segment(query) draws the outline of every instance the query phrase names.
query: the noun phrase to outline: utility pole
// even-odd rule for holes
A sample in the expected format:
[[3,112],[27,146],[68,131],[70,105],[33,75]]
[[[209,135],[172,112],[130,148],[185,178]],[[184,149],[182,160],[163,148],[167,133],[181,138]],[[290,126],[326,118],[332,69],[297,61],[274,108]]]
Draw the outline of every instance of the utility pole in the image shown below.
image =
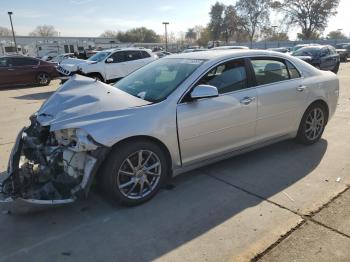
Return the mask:
[[165,51],[169,50],[168,49],[167,33],[167,25],[169,25],[169,22],[165,22],[161,23],[164,24],[165,28]]
[[12,17],[11,17],[13,13],[14,12],[10,12],[10,10],[8,13],[10,20],[12,31],[13,38],[15,46],[16,53],[18,53],[18,51],[15,35],[12,21]]

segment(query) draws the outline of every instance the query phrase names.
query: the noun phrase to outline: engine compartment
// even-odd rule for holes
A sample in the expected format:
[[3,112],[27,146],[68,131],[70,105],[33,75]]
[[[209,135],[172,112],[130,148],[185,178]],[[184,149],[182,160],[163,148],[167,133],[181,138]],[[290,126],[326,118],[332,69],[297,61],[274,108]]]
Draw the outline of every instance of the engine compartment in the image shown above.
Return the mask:
[[92,147],[76,150],[78,145],[73,142],[69,143],[50,130],[48,126],[42,126],[37,122],[35,117],[31,117],[31,124],[28,128],[24,128],[19,135],[11,155],[9,163],[7,178],[1,183],[0,192],[7,197],[14,199],[18,198],[30,200],[38,200],[42,202],[48,201],[52,202],[65,200],[71,202],[79,198],[83,198],[87,197],[94,175],[98,168],[100,161],[104,156],[105,148],[96,145]]

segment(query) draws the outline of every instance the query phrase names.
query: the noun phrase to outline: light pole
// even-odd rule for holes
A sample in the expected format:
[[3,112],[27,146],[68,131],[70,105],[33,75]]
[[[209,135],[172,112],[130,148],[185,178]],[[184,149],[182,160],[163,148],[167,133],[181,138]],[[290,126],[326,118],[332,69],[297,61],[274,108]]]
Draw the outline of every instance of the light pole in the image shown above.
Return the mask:
[[[274,25],[272,26],[273,30],[273,38],[277,37],[276,36],[276,28],[279,26]],[[279,39],[274,39],[274,41],[278,40],[278,48],[279,46]]]
[[12,19],[11,15],[12,17],[13,12],[11,12],[9,11],[8,13],[10,20],[12,30],[13,38],[15,46],[16,53],[18,53],[17,45],[14,31],[13,26]]
[[167,25],[169,25],[169,22],[164,22],[161,24],[164,24],[165,28],[165,50],[166,52],[168,48],[167,47],[167,43],[168,45],[167,40]]

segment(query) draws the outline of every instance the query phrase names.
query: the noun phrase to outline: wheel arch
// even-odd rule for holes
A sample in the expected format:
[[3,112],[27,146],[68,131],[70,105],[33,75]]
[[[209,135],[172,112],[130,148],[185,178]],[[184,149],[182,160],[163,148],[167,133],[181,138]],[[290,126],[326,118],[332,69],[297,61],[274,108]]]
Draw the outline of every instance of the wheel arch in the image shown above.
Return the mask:
[[101,78],[105,83],[106,81],[106,80],[104,76],[99,72],[90,72],[92,73],[87,73],[86,76],[88,77],[92,77],[98,75],[100,78],[101,76]]
[[132,136],[121,140],[116,143],[112,146],[113,149],[119,147],[124,144],[129,143],[132,141],[136,141],[139,140],[144,141],[148,141],[154,143],[160,147],[165,153],[168,164],[169,171],[168,174],[171,175],[172,165],[172,160],[170,152],[166,145],[163,142],[156,138],[152,136],[144,135],[138,135],[136,136]]
[[329,117],[329,106],[327,102],[323,99],[322,98],[318,98],[309,103],[308,107],[305,110],[303,114],[305,114],[305,113],[312,105],[317,104],[321,104],[325,107],[326,111],[326,124],[328,123]]

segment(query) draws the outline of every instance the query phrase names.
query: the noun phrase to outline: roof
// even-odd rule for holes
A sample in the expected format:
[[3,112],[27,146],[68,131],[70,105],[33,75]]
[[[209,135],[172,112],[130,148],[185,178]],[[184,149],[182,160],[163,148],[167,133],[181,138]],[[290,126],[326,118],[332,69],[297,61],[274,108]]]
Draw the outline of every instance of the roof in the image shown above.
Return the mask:
[[147,49],[143,47],[128,47],[126,48],[115,48],[103,50],[100,51],[105,52],[103,51],[108,52],[112,52],[125,50],[134,51],[143,50],[150,51],[150,49]]
[[279,53],[271,51],[262,50],[240,49],[230,49],[226,50],[214,50],[198,52],[184,53],[175,54],[167,56],[167,58],[176,58],[191,59],[212,60],[222,60],[222,59],[238,57],[245,56],[262,56],[260,55],[272,56],[270,55],[277,56],[275,55],[281,56],[281,53]]

